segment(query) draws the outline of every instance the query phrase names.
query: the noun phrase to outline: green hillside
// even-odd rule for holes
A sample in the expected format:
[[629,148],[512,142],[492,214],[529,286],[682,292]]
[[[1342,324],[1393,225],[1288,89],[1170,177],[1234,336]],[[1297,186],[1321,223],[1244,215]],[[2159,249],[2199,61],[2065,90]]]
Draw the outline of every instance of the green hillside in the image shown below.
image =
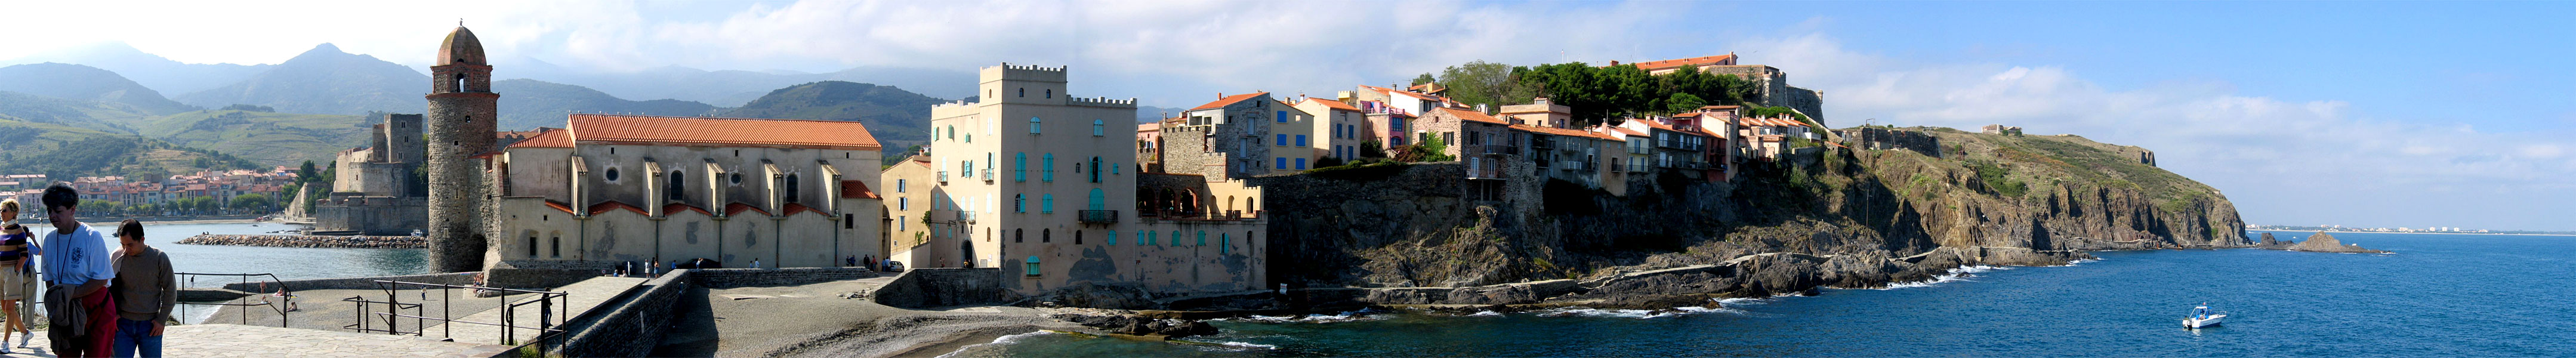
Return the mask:
[[778,89],[741,107],[723,111],[719,116],[726,117],[855,121],[864,123],[876,138],[888,149],[897,149],[926,140],[930,108],[943,100],[886,86],[838,81],[821,81]]
[[0,91],[0,118],[32,123],[40,123],[87,129],[109,133],[136,134],[138,125],[153,116],[144,111],[125,104],[60,98],[14,92]]
[[627,113],[670,116],[704,116],[717,108],[703,103],[667,99],[644,101],[625,100],[585,87],[525,79],[511,79],[493,82],[493,90],[502,96],[500,100],[498,128],[502,130],[527,130],[539,127],[565,128],[565,115],[569,113]]
[[380,122],[364,116],[284,113],[234,110],[200,110],[180,113],[156,118],[143,126],[142,135],[175,144],[229,153],[266,166],[296,165],[309,160],[318,163],[328,163],[338,151],[366,145],[371,125]]
[[116,175],[148,177],[208,169],[248,169],[258,167],[254,162],[216,151],[185,147],[137,135],[129,123],[145,123],[151,118],[124,104],[64,99],[0,91],[0,173],[42,173],[58,178],[81,176]]

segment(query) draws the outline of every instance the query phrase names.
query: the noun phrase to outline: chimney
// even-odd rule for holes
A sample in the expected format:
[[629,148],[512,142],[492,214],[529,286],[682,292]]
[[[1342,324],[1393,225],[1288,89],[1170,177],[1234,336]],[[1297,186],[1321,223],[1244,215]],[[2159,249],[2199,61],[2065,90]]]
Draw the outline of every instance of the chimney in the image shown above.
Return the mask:
[[1616,66],[1620,64],[1620,62],[1616,60],[1612,60],[1611,62],[1610,60],[1610,66]]

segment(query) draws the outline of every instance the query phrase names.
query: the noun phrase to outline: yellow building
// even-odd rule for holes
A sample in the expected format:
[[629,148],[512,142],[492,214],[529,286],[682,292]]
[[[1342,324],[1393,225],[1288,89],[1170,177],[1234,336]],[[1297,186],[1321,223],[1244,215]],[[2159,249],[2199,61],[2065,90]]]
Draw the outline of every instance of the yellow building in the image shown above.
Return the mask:
[[[943,260],[947,254],[924,251],[951,250],[966,266],[1003,269],[1002,287],[1029,295],[1080,283],[1133,285],[1157,292],[1215,292],[1262,288],[1265,260],[1257,237],[1266,227],[1257,210],[1259,191],[1223,177],[1139,173],[1136,160],[1138,149],[1134,99],[1079,98],[1068,95],[1065,68],[1004,65],[982,68],[977,102],[951,102],[932,107],[930,165],[934,185],[906,190],[929,190],[933,210],[930,231],[927,242],[914,245],[905,258]],[[951,267],[910,262],[913,267]]]
[[1312,161],[1320,157],[1315,144],[1319,137],[1314,135],[1319,116],[1283,101],[1273,101],[1269,107],[1276,111],[1273,117],[1270,130],[1274,140],[1270,143],[1270,175],[1292,175],[1311,168]]

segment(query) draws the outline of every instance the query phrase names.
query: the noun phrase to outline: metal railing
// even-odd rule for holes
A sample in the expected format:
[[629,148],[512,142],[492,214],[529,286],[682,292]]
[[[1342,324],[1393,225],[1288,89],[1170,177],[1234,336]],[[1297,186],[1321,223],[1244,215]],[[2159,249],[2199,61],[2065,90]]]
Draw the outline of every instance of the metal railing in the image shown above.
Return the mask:
[[1079,221],[1083,223],[1113,223],[1117,222],[1117,210],[1079,210]]
[[[266,276],[267,282],[262,283],[262,291],[267,291],[264,287],[273,286],[278,289],[275,295],[265,292],[244,292],[252,295],[217,303],[189,302],[179,302],[179,304],[198,306],[225,306],[244,307],[236,310],[241,314],[239,324],[248,325],[248,307],[267,306],[280,316],[280,327],[289,327],[289,315],[291,302],[270,302],[267,297],[277,297],[282,301],[289,301],[293,299],[292,290],[286,287],[274,274],[266,273],[244,274],[184,273],[175,273],[179,280],[180,287],[193,287],[200,277],[238,277],[237,283],[245,287],[250,286],[250,278],[254,276]],[[261,297],[258,303],[249,303],[246,297]]]
[[[362,296],[352,296],[341,301],[357,304],[357,322],[342,327],[363,333],[408,334],[416,336],[425,336],[428,321],[435,320],[441,323],[442,337],[453,338],[454,324],[475,324],[501,327],[500,345],[517,345],[516,329],[532,329],[538,332],[537,341],[565,331],[559,328],[571,316],[558,310],[570,310],[569,293],[459,285],[373,280],[386,295],[385,301],[368,300]],[[502,303],[494,308],[501,310],[501,322],[478,322],[452,318],[454,300],[448,298],[455,288],[498,293],[497,297]],[[439,317],[428,317],[420,312],[424,303],[404,303],[399,300],[399,291],[406,287],[440,290],[442,307]],[[531,304],[539,306],[534,327],[522,326],[517,310]],[[404,318],[414,319],[414,329],[406,333],[396,324]],[[534,294],[534,298],[511,303],[508,298],[514,294]],[[377,328],[369,324],[371,320],[369,316],[384,321],[384,327]],[[370,311],[370,306],[380,304],[386,309],[382,312]],[[407,308],[413,314],[402,314]]]

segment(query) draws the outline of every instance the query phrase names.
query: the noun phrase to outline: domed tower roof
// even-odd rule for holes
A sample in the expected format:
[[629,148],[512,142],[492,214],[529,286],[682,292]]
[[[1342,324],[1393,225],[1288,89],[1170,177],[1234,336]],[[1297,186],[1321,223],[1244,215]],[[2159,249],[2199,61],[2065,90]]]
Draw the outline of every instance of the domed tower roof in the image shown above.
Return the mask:
[[478,40],[467,28],[460,26],[444,39],[440,48],[435,66],[458,64],[487,65],[483,49]]

